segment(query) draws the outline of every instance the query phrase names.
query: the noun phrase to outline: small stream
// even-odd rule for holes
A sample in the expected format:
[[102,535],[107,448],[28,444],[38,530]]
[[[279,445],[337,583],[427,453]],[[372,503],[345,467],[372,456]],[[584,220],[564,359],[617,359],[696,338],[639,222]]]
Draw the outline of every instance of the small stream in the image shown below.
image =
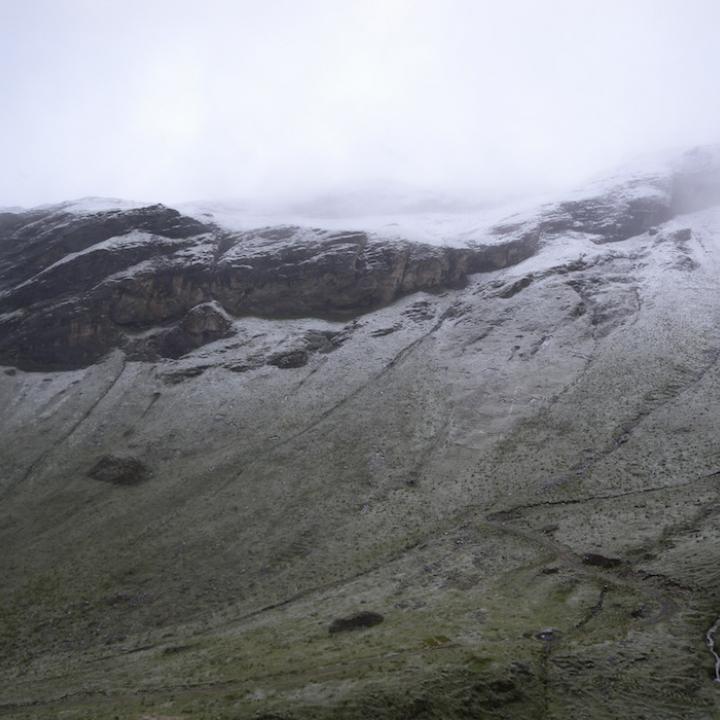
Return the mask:
[[715,664],[715,674],[714,681],[720,683],[720,653],[719,655],[720,648],[716,647],[715,635],[720,629],[720,619],[719,617],[706,633],[706,643],[710,651],[714,658]]

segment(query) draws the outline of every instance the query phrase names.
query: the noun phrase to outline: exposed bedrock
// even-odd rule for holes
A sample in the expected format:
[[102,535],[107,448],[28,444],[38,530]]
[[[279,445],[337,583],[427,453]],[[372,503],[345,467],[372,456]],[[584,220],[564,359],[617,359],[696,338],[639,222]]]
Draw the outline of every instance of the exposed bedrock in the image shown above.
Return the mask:
[[591,188],[577,198],[546,205],[541,213],[529,220],[517,221],[511,218],[492,229],[496,235],[533,236],[537,238],[571,232],[579,232],[593,234],[597,243],[619,242],[653,229],[655,225],[663,223],[680,214],[694,212],[720,203],[720,153],[716,147],[698,148],[683,155],[669,171],[640,173],[616,183],[602,183],[594,193]]
[[[14,286],[6,283],[0,306],[0,361],[26,369],[65,369],[85,366],[99,359],[114,347],[124,347],[136,358],[176,357],[231,332],[232,316],[350,318],[382,306],[409,292],[463,286],[469,273],[495,270],[519,262],[538,250],[535,238],[515,239],[491,246],[453,248],[371,238],[364,232],[337,234],[283,227],[232,235],[191,222],[183,226],[182,215],[157,206],[133,214],[143,219],[143,226],[131,226],[126,235],[108,241],[106,225],[95,216],[58,220],[52,216],[45,222],[67,237],[82,236],[85,249],[71,252],[49,262],[35,247],[29,256],[17,255],[16,246],[6,241],[1,246],[13,248],[13,256],[21,266],[27,260],[37,272],[34,276],[27,268],[7,269],[7,276],[29,278]],[[171,221],[170,229],[180,226],[200,231],[190,239],[146,233],[145,226],[162,233],[162,220]],[[71,233],[65,225],[82,226],[87,222],[96,230],[96,244],[78,229]],[[207,323],[212,317],[211,327],[198,329],[200,319]],[[21,242],[22,228],[15,230],[16,242]],[[63,244],[50,239],[51,251]],[[155,224],[148,222],[153,214],[159,215]],[[32,224],[43,224],[32,215]]]
[[[687,155],[670,173],[636,176],[568,201],[545,206],[531,218],[511,219],[482,233],[464,247],[441,247],[359,232],[335,232],[286,225],[234,233],[200,222],[162,205],[80,214],[63,205],[17,213],[0,213],[0,362],[30,370],[81,368],[94,362],[116,347],[124,348],[136,359],[174,358],[232,332],[232,319],[250,315],[268,318],[312,317],[330,319],[352,318],[388,304],[405,294],[463,286],[469,274],[493,271],[513,265],[535,254],[548,238],[579,232],[600,243],[621,241],[654,228],[677,214],[720,201],[720,165],[714,153],[700,150]],[[197,330],[199,317],[212,326]]]

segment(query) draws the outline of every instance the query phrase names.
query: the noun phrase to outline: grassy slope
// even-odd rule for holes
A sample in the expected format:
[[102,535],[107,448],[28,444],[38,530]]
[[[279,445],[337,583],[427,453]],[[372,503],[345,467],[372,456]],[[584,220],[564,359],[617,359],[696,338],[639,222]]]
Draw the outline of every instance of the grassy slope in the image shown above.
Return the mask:
[[[118,355],[85,372],[0,376],[4,416],[1,454],[8,459],[1,520],[0,716],[16,718],[371,718],[706,718],[720,716],[704,634],[720,611],[716,427],[718,330],[712,254],[692,273],[675,268],[673,249],[644,238],[596,250],[587,269],[540,274],[536,260],[443,296],[415,296],[365,318],[344,346],[293,371],[267,367],[240,374],[217,367],[178,384],[167,383],[168,368],[127,363]],[[219,343],[182,364],[208,364],[293,342],[309,323],[246,322],[248,343],[236,349]],[[139,487],[115,487],[92,480],[84,474],[98,456],[109,452],[136,455],[152,469],[152,479]],[[385,622],[364,631],[329,635],[330,621],[366,609],[381,613]],[[511,298],[498,297],[493,281],[514,279],[535,271],[535,281]],[[623,559],[618,567],[602,568],[582,562],[586,552]],[[402,329],[376,338],[372,332],[396,324]]]

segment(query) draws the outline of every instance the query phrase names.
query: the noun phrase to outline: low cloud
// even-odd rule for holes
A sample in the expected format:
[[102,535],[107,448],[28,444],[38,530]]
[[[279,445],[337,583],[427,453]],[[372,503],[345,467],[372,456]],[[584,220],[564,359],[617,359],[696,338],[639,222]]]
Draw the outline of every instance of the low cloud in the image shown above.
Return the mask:
[[572,0],[486,2],[475,0],[294,0],[237,1],[131,0],[121,3],[87,0],[3,0],[0,4],[0,147],[3,169],[0,179],[0,205],[37,204],[93,194],[162,201],[229,199],[292,206],[353,196],[384,206],[414,197],[439,207],[486,202],[572,185],[638,155],[718,140],[720,111],[720,5],[714,0],[636,0],[632,2]]

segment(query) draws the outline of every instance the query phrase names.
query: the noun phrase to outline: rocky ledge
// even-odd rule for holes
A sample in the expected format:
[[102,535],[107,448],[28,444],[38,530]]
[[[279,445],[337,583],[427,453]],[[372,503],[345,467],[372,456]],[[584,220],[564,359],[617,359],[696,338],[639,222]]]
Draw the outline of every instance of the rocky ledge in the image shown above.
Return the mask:
[[52,210],[1,216],[3,236],[0,240],[0,361],[26,369],[67,369],[89,365],[114,348],[121,347],[134,359],[176,358],[193,349],[232,333],[233,318],[251,315],[268,318],[299,317],[350,318],[387,304],[400,296],[420,290],[433,290],[463,285],[468,274],[498,269],[522,261],[537,250],[537,240],[526,237],[474,248],[437,247],[405,241],[373,237],[364,232],[338,232],[283,226],[233,234],[196,221],[160,204],[131,211],[110,211],[87,215]]
[[251,315],[267,318],[311,317],[328,319],[351,318],[386,305],[406,294],[462,286],[470,274],[498,270],[529,258],[550,238],[569,233],[583,233],[600,243],[622,241],[686,211],[717,202],[720,173],[713,155],[689,154],[671,173],[643,175],[603,186],[572,200],[546,206],[529,219],[515,217],[491,227],[461,247],[431,245],[359,231],[334,232],[317,228],[279,226],[234,233],[161,205],[97,212],[79,212],[64,205],[0,214],[0,362],[28,370],[69,369],[90,365],[117,347],[134,359],[176,358],[204,344],[232,334],[235,318]]

